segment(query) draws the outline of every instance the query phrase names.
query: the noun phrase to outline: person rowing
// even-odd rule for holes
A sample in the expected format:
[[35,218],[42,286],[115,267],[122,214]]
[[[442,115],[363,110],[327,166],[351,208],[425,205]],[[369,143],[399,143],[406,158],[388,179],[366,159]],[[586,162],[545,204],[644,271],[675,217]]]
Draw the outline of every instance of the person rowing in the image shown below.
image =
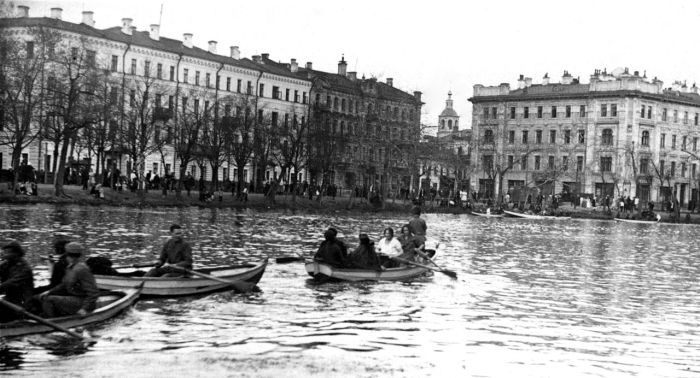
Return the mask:
[[314,256],[314,260],[336,267],[345,267],[348,265],[347,256],[347,249],[344,243],[336,239],[337,234],[337,230],[333,228],[330,228],[324,232],[324,240],[321,244],[318,250]]
[[419,245],[425,245],[426,241],[427,224],[424,219],[420,218],[421,212],[421,208],[417,206],[412,209],[413,216],[410,220],[408,224],[410,230]]
[[97,299],[99,292],[93,275],[89,268],[82,260],[87,251],[85,247],[80,243],[76,242],[71,242],[65,245],[66,257],[68,264],[61,284],[39,295],[41,302],[43,314],[48,318],[59,316],[78,314],[83,316],[95,309]]
[[[2,255],[0,255],[0,294],[5,294],[5,300],[23,308],[27,308],[30,303],[34,286],[32,269],[24,258],[25,251],[17,241],[11,241],[2,247]],[[7,322],[19,318],[20,314],[5,308],[0,311],[0,322]]]
[[164,245],[161,252],[159,260],[155,267],[146,273],[145,277],[179,277],[185,275],[184,269],[191,270],[193,265],[192,249],[189,243],[185,241],[182,235],[182,229],[180,225],[173,223],[170,227],[170,239]]

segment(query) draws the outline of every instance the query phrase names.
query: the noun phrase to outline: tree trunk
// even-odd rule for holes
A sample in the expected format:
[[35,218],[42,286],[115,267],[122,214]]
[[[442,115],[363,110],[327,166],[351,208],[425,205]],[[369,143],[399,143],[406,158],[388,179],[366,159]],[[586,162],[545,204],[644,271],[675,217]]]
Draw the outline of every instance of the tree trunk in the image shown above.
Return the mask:
[[55,190],[55,197],[67,197],[64,190],[64,184],[65,166],[71,137],[69,129],[65,129],[63,133],[63,142],[61,146],[60,155],[58,159],[58,167],[56,173],[54,182]]

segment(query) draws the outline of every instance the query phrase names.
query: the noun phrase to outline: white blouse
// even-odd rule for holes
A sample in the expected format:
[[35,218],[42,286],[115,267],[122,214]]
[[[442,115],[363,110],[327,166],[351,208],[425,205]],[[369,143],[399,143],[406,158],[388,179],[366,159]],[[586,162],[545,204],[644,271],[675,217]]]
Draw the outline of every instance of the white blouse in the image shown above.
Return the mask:
[[401,244],[397,238],[393,237],[390,241],[387,241],[386,238],[382,238],[378,243],[376,247],[379,252],[385,255],[392,257],[396,257],[402,254],[403,250]]

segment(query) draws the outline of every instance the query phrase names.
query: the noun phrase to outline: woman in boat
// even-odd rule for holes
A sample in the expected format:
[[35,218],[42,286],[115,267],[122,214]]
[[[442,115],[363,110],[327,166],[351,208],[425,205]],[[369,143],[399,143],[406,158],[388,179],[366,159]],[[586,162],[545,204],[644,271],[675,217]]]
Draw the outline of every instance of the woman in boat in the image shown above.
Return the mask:
[[394,233],[393,229],[389,227],[384,230],[384,238],[381,239],[378,244],[377,247],[378,252],[382,254],[385,258],[381,265],[387,268],[393,267],[397,267],[401,264],[398,261],[392,260],[392,257],[399,257],[403,252],[403,250],[400,242],[394,237]]
[[[0,261],[0,294],[5,294],[5,300],[22,307],[26,308],[30,301],[33,291],[33,274],[30,266],[24,258],[24,250],[17,241],[12,241],[2,247],[2,253]],[[0,322],[7,322],[18,318],[19,314],[5,308],[0,305]]]
[[367,234],[363,233],[359,235],[359,245],[348,257],[350,267],[356,269],[362,269],[381,270],[381,265],[375,250],[374,246]]
[[398,256],[399,258],[411,261],[415,261],[416,257],[416,250],[419,250],[424,247],[422,240],[415,237],[412,233],[408,224],[401,227],[401,233],[397,239],[398,239],[401,244],[403,252],[402,254]]

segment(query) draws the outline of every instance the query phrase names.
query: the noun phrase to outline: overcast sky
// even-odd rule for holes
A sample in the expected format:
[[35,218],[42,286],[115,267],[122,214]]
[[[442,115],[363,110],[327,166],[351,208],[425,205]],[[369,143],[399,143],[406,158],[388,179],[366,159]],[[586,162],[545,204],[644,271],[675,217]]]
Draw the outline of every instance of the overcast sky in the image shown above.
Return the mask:
[[194,33],[194,44],[206,50],[208,40],[217,40],[219,53],[227,54],[229,45],[238,45],[244,57],[268,52],[271,59],[287,62],[294,57],[302,64],[312,60],[315,69],[336,72],[337,63],[344,54],[349,70],[382,80],[392,77],[396,87],[411,92],[418,89],[424,93],[423,122],[434,125],[444,106],[448,90],[453,92],[454,106],[461,116],[461,128],[471,127],[471,106],[468,100],[475,84],[496,85],[505,81],[516,87],[518,74],[529,76],[537,84],[547,72],[555,83],[565,70],[587,83],[595,68],[629,67],[630,71],[646,71],[649,77],[657,76],[669,88],[674,79],[700,83],[700,32],[700,1],[560,1],[532,0],[524,1],[484,0],[476,2],[436,0],[426,1],[398,1],[360,0],[339,2],[329,0],[271,1],[159,0],[13,1],[17,4],[30,5],[30,16],[48,16],[52,7],[62,7],[65,21],[80,22],[82,10],[95,11],[96,27],[102,29],[120,25],[122,17],[131,17],[139,30],[147,30],[150,24],[158,23],[162,4],[161,36],[182,40],[182,33]]

